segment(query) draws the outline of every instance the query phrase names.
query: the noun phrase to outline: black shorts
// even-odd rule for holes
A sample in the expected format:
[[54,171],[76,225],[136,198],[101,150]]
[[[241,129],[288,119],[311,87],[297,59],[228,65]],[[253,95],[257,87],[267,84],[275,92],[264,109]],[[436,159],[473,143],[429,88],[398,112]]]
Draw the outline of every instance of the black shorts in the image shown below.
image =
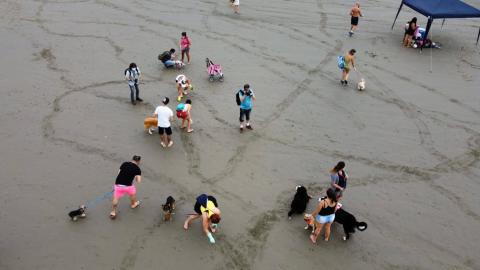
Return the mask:
[[171,135],[172,134],[172,130],[171,127],[164,128],[162,127],[158,127],[159,134],[162,135],[166,132],[167,135]]
[[359,17],[353,17],[352,15],[351,20],[351,25],[353,25],[357,26],[359,21]]
[[[201,215],[201,204],[197,202],[196,202],[194,206],[194,210],[197,214]],[[216,198],[212,196],[208,196],[208,200],[212,201],[214,203],[215,207],[218,207],[218,204]]]
[[250,119],[250,117],[251,109],[244,109],[240,108],[240,114],[239,121],[242,122],[244,121],[244,116],[248,122]]

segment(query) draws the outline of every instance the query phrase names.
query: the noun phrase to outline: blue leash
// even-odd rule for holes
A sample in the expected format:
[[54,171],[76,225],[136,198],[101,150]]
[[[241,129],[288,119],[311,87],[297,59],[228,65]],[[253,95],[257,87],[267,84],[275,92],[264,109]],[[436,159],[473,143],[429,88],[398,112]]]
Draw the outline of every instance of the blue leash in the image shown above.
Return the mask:
[[85,204],[86,208],[94,208],[92,207],[103,201],[110,198],[112,195],[114,190],[110,190],[112,191],[109,191],[100,196],[99,196],[93,200]]

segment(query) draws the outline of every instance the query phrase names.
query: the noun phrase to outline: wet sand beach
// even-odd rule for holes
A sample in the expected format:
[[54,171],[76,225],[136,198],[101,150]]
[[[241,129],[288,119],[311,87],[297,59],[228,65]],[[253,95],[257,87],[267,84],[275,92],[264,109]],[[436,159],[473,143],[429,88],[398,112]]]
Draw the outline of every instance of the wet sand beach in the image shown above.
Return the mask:
[[[440,20],[432,25],[432,39],[442,45],[442,49],[420,51],[402,47],[403,25],[415,15],[424,27],[426,18],[406,7],[401,12],[393,31],[389,30],[400,1],[363,1],[359,29],[351,39],[347,35],[350,25],[349,11],[354,1],[288,0],[261,1],[241,0],[240,14],[235,16],[227,1],[105,0],[49,0],[0,0],[1,97],[0,102],[0,170],[2,179],[0,217],[0,269],[130,269],[480,269],[480,93],[480,52],[475,43],[479,19],[448,20],[442,30]],[[369,225],[366,231],[355,233],[349,241],[342,241],[343,229],[334,223],[330,242],[311,244],[301,215],[288,220],[287,213],[297,185],[305,185],[315,197],[308,205],[309,212],[315,208],[317,198],[324,195],[330,181],[328,171],[340,160],[345,160],[350,178],[342,203],[344,208]],[[185,73],[196,87],[191,96],[194,133],[182,132],[179,121],[173,122],[173,148],[163,149],[158,134],[148,135],[143,129],[143,119],[151,114],[164,96],[170,97],[172,110],[176,105],[175,75]],[[73,223],[66,213],[112,189],[120,164],[136,154],[142,155],[143,182],[137,185],[141,208],[130,210],[127,197],[121,200],[117,220],[109,220],[110,201],[101,202],[87,211],[87,218]],[[215,245],[209,244],[197,219],[186,233],[182,227],[187,214],[192,213],[196,195],[207,193],[216,196],[223,214]],[[164,69],[156,56],[172,47],[178,50],[180,33],[186,31],[192,41],[192,63],[181,71]],[[251,116],[254,129],[240,134],[235,92],[249,82],[257,98]],[[351,74],[349,87],[342,87],[336,57],[355,47],[357,67],[366,82],[366,91],[355,90],[358,74]],[[129,63],[136,62],[144,75],[139,94],[145,101],[132,107],[123,73]],[[225,82],[209,82],[205,64],[206,56],[224,67]],[[177,199],[177,209],[172,222],[163,222],[161,206],[169,194]],[[479,8],[478,1],[465,1]]]

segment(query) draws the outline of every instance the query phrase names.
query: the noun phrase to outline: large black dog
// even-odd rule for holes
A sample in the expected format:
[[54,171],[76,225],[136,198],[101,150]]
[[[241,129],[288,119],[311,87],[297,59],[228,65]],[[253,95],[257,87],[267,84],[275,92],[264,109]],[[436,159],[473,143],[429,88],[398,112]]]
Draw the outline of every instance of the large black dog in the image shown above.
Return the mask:
[[311,198],[307,192],[307,189],[303,186],[297,186],[296,189],[296,193],[291,203],[291,208],[289,212],[288,213],[288,217],[291,218],[291,217],[294,213],[299,214],[303,214],[305,211],[308,203]]
[[343,227],[345,234],[343,237],[343,240],[347,240],[350,238],[350,234],[355,232],[355,228],[361,231],[363,231],[368,228],[367,227],[367,223],[363,222],[358,222],[354,216],[341,208],[336,211],[335,216],[335,222],[336,222],[343,225]]

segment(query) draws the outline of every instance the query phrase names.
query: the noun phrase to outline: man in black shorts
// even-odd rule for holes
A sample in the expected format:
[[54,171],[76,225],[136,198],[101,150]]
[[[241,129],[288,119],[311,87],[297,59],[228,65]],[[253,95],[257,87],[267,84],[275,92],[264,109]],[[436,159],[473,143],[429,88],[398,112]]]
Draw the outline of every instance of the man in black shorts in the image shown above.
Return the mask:
[[114,189],[112,204],[112,213],[111,211],[110,216],[113,220],[116,216],[116,210],[119,199],[126,194],[130,196],[131,202],[131,208],[133,209],[137,208],[140,204],[136,197],[136,189],[132,182],[135,180],[139,183],[141,182],[141,171],[138,165],[139,165],[141,158],[140,156],[134,155],[131,162],[124,162],[121,166],[115,182]]
[[349,36],[351,37],[356,29],[358,25],[359,19],[359,17],[363,16],[361,12],[359,3],[355,3],[355,4],[351,10],[350,14],[351,16],[351,28],[349,32]]
[[158,106],[154,112],[154,116],[157,117],[158,127],[159,133],[161,137],[161,143],[162,147],[170,147],[173,145],[173,141],[171,139],[172,130],[170,121],[174,120],[173,119],[173,111],[166,105],[170,102],[168,97],[164,97],[162,101],[163,105]]

